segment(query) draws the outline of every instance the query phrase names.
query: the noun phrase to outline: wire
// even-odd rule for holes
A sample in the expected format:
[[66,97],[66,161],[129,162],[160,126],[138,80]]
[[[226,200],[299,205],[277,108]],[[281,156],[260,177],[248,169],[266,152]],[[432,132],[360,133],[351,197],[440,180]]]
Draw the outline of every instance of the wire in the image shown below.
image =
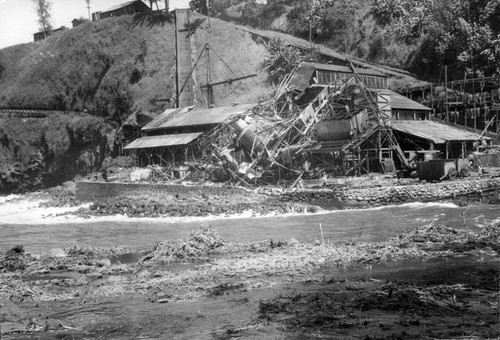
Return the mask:
[[227,69],[228,68],[235,77],[238,77],[228,65],[217,52],[217,51],[214,50],[213,47],[210,47],[211,49],[215,54],[221,61],[224,65],[224,67],[225,65]]

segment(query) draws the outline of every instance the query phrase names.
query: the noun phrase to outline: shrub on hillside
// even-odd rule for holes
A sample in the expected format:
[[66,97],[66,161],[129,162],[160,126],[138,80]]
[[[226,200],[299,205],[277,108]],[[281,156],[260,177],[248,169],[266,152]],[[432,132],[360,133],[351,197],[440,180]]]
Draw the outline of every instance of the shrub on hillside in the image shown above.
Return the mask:
[[262,69],[268,72],[268,81],[275,85],[280,83],[286,75],[290,74],[304,58],[304,57],[298,48],[290,45],[285,41],[279,38],[276,38],[264,43],[268,50],[268,54],[262,65]]

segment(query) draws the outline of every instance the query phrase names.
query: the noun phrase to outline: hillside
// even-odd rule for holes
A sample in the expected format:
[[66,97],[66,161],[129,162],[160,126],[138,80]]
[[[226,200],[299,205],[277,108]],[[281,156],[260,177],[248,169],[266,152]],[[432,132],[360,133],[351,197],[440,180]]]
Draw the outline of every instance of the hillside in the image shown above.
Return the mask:
[[[85,24],[49,37],[42,41],[14,46],[0,50],[0,108],[21,109],[44,109],[80,112],[63,115],[59,114],[43,119],[0,118],[0,193],[25,191],[50,185],[98,170],[106,156],[110,153],[116,129],[134,112],[143,112],[154,115],[173,105],[175,94],[175,25],[166,18],[142,16],[125,16]],[[207,42],[211,47],[211,82],[257,73],[256,77],[214,87],[214,99],[217,106],[256,102],[261,98],[270,98],[273,92],[266,82],[267,75],[259,70],[265,55],[265,48],[254,41],[250,35],[221,20],[212,20],[210,29],[206,27],[205,18],[194,15],[193,64]],[[206,58],[202,56],[195,70],[196,105],[206,107],[206,95],[200,87],[206,83]]]
[[[489,76],[500,71],[500,0],[476,0],[472,1],[450,0],[435,1],[429,0],[323,0],[312,1],[292,0],[268,0],[264,2],[252,0],[212,0],[212,15],[261,29],[268,29],[288,33],[331,48],[339,52],[363,59],[369,62],[404,69],[417,75],[419,79],[431,82],[439,82],[444,80],[444,66],[448,65],[448,79],[452,80],[475,76]],[[203,12],[203,1],[192,1],[193,5]]]
[[[89,113],[122,121],[133,111],[160,112],[171,105],[167,102],[155,100],[173,98],[175,91],[175,43],[174,24],[163,18],[140,16],[124,16],[95,22],[86,23],[73,29],[56,34],[40,42],[19,45],[0,50],[0,108],[7,108],[70,110]],[[237,75],[259,73],[259,66],[263,59],[265,50],[251,39],[250,35],[237,30],[229,24],[219,20],[213,20],[209,30],[204,23],[202,16],[194,18],[196,32],[193,59],[208,41],[211,47]],[[253,102],[271,93],[265,84],[265,76],[261,73],[258,77],[227,85],[219,86],[215,91],[216,105],[223,105],[235,102]],[[224,80],[233,74],[212,52],[211,64],[214,81]],[[205,61],[203,57],[196,70],[196,79],[198,84],[206,83]],[[198,90],[197,97],[200,105],[204,105],[204,94]],[[261,90],[257,91],[250,90],[256,87]]]

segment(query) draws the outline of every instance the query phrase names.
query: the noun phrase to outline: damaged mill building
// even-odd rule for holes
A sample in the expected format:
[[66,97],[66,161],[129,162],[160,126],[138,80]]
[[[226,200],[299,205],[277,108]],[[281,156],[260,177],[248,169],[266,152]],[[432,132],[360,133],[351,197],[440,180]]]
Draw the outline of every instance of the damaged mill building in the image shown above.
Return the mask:
[[346,66],[340,65],[303,62],[280,83],[273,100],[259,103],[202,109],[187,107],[167,110],[142,127],[141,136],[124,147],[125,152],[136,155],[137,165],[144,167],[158,166],[178,178],[230,180],[248,186],[282,183],[282,180],[295,183],[300,179],[359,175],[372,172],[415,171],[415,160],[423,153],[425,161],[432,158],[453,159],[464,159],[476,149],[478,140],[490,140],[478,134],[432,120],[431,109],[390,90],[386,75],[374,69],[354,67],[348,60]]

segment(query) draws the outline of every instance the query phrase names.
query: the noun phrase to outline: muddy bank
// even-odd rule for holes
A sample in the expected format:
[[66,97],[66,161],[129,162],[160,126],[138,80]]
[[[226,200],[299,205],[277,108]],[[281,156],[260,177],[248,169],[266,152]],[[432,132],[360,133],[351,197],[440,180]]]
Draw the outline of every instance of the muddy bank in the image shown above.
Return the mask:
[[310,244],[300,243],[292,239],[246,243],[230,243],[221,238],[213,228],[204,227],[194,231],[186,239],[160,242],[147,253],[135,254],[120,248],[106,249],[73,247],[42,256],[25,253],[21,246],[1,254],[1,278],[4,284],[0,292],[2,307],[2,339],[20,339],[28,336],[43,339],[58,337],[123,339],[133,337],[186,339],[255,338],[346,338],[359,336],[379,339],[472,336],[491,338],[499,336],[498,325],[499,244],[500,226],[488,226],[475,233],[448,227],[430,225],[400,235],[393,239],[378,243]]

